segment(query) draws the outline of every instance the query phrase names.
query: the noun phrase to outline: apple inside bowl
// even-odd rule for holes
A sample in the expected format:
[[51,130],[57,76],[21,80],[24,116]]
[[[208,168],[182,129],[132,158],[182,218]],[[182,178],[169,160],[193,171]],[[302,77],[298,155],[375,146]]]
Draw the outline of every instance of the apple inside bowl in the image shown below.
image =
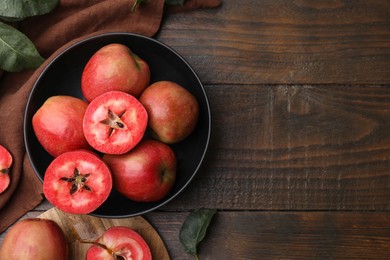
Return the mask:
[[130,33],[107,33],[88,38],[77,43],[64,50],[47,65],[35,83],[28,99],[24,119],[24,139],[28,158],[38,178],[43,181],[46,169],[54,159],[42,146],[35,135],[32,124],[32,117],[49,97],[57,95],[70,95],[84,100],[81,89],[81,78],[84,67],[93,54],[104,46],[113,43],[119,43],[125,45],[149,64],[151,76],[150,83],[165,80],[176,82],[184,87],[194,95],[199,104],[199,116],[197,124],[190,136],[178,143],[169,145],[177,156],[177,176],[173,187],[169,194],[159,201],[153,202],[136,202],[125,197],[113,189],[108,198],[100,207],[90,214],[95,216],[116,218],[136,216],[155,210],[178,196],[190,183],[199,170],[205,157],[209,144],[211,132],[211,119],[210,108],[206,92],[198,76],[186,60],[170,47],[152,38]]

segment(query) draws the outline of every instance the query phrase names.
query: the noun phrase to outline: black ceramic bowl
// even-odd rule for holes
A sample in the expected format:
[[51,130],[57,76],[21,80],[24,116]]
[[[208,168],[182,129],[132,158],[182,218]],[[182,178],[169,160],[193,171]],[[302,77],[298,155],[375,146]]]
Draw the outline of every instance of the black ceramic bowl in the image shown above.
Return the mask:
[[139,35],[127,33],[108,33],[89,38],[79,42],[68,48],[61,53],[46,67],[37,80],[28,99],[24,120],[24,136],[27,154],[32,166],[38,177],[42,182],[47,167],[53,159],[42,147],[35,136],[32,126],[32,117],[48,97],[55,95],[68,95],[83,98],[80,84],[82,71],[89,58],[100,48],[111,43],[119,43],[127,45],[133,52],[137,54],[149,64],[151,72],[151,83],[162,80],[170,80],[178,83],[189,90],[198,100],[200,107],[200,114],[199,121],[195,130],[187,139],[175,145],[171,145],[177,157],[178,162],[177,169],[177,178],[173,188],[169,195],[160,201],[152,203],[145,203],[135,202],[125,198],[114,189],[104,204],[90,214],[95,216],[117,218],[135,216],[154,210],[172,200],[187,187],[198,171],[204,159],[209,143],[211,127],[210,108],[205,90],[197,75],[188,63],[173,49],[154,39]]

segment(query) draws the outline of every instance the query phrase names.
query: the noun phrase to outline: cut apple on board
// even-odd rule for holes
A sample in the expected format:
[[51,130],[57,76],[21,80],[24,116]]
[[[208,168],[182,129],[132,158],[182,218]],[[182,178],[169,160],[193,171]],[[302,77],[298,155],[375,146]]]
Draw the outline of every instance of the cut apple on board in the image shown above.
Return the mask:
[[93,244],[88,250],[86,256],[86,260],[124,259],[141,260],[152,260],[152,255],[149,246],[142,236],[132,229],[127,227],[121,226],[114,226],[105,231],[103,235],[97,240]]

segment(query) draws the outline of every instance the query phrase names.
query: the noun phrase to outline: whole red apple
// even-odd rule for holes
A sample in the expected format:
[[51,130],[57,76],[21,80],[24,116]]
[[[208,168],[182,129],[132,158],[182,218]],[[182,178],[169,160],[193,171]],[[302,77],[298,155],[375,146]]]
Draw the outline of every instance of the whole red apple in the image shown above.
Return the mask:
[[112,155],[104,154],[103,159],[110,167],[114,182],[114,187],[124,196],[132,200],[142,202],[148,202],[157,201],[163,198],[169,193],[172,188],[176,178],[176,157],[173,151],[168,145],[156,140],[144,140],[129,152],[122,155]]
[[133,52],[126,46],[122,44],[113,43],[105,46],[100,49],[90,58],[85,67],[82,74],[81,83],[82,92],[85,98],[89,101],[106,92],[114,90],[123,91],[129,93],[137,98],[149,83],[150,79],[150,70],[147,63]]
[[194,129],[197,123],[199,114],[199,107],[196,98],[186,89],[177,83],[169,81],[159,81],[147,87],[140,97],[140,101],[144,106],[148,113],[149,117],[149,125],[155,138],[165,143],[170,144],[176,143],[181,141],[190,135]]
[[24,260],[29,259],[52,260],[54,259],[59,260],[66,260],[68,256],[68,246],[63,232],[56,222],[48,219],[30,218],[19,221],[10,228],[3,241],[0,251],[0,259],[5,260]]
[[37,110],[32,119],[32,124],[36,137],[44,149],[51,155],[55,157],[65,152],[78,149],[90,149],[90,147],[84,136],[82,126],[83,119],[88,103],[78,98],[64,95],[56,95],[48,98],[42,106]]
[[140,234],[133,230],[127,227],[121,226],[113,226],[103,233],[103,235],[87,250],[86,260],[108,260],[121,259],[144,260],[151,260],[152,258],[151,252],[149,246]]
[[9,151],[4,147],[5,146],[0,145],[0,194],[5,191],[8,187],[10,183],[10,175],[9,175],[11,167],[13,162],[13,158]]

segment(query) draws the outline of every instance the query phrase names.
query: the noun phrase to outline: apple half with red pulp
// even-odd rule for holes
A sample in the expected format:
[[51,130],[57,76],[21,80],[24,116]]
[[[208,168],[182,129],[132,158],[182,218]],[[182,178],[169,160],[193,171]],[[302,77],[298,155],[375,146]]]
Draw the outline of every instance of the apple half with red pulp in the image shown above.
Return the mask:
[[143,137],[146,130],[148,119],[148,115],[142,104],[133,96],[121,91],[109,91],[99,96],[90,102],[86,110],[83,121],[83,131],[87,141],[93,148],[102,153],[115,154],[123,154],[129,151],[139,143]]
[[152,255],[150,249],[148,245],[141,235],[132,229],[127,227],[121,226],[113,226],[103,233],[103,235],[87,250],[86,260],[125,260],[129,259],[136,260],[152,260]]
[[64,153],[55,158],[49,165],[45,173],[43,183],[43,192],[48,201],[61,210],[68,213],[79,214],[87,214],[97,209],[108,197],[112,189],[112,178],[110,170],[103,160],[99,156],[92,152],[87,150],[78,150]]
[[6,148],[1,145],[0,146],[0,194],[4,192],[8,187],[10,183],[10,169],[12,165],[13,161],[12,155],[10,153]]

